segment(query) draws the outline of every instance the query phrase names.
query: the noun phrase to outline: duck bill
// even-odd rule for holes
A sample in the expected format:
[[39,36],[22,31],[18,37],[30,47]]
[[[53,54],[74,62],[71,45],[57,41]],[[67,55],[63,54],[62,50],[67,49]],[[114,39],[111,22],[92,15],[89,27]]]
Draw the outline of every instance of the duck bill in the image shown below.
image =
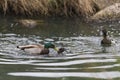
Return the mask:
[[56,46],[54,49],[54,50],[58,51],[59,50]]

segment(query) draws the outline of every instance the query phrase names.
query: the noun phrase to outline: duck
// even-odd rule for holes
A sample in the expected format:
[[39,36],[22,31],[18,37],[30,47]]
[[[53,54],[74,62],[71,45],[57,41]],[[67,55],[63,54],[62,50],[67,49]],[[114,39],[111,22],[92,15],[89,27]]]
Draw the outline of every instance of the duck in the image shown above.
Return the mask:
[[103,39],[101,41],[101,45],[103,46],[107,46],[105,47],[110,46],[111,46],[111,45],[116,43],[114,40],[110,39],[109,40],[108,34],[106,29],[102,29],[102,33]]
[[59,54],[65,51],[65,48],[58,48],[60,49],[56,48],[56,46],[54,44],[50,43],[45,43],[44,45],[40,44],[24,45],[22,46],[17,46],[18,49],[19,47],[19,49],[24,51],[28,54],[37,55],[43,55],[47,54],[48,55],[51,51],[52,50],[56,51],[57,54]]

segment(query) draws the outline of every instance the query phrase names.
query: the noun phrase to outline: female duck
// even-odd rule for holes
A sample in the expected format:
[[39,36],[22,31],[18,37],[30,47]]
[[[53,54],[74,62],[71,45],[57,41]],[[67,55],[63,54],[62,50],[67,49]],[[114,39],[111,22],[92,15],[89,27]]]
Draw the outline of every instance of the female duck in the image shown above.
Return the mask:
[[103,29],[102,32],[103,38],[101,42],[101,45],[104,46],[112,46],[110,45],[114,43],[115,45],[115,41],[112,40],[108,38],[107,30],[105,29]]
[[40,45],[42,44],[36,45],[28,45],[22,46],[18,46],[16,47],[22,50],[23,50],[29,54],[36,55],[40,55],[49,54],[50,50],[48,49],[50,48],[56,51],[57,51],[58,54],[64,52],[66,50],[63,48],[57,49],[54,44],[50,43],[46,43],[45,45]]

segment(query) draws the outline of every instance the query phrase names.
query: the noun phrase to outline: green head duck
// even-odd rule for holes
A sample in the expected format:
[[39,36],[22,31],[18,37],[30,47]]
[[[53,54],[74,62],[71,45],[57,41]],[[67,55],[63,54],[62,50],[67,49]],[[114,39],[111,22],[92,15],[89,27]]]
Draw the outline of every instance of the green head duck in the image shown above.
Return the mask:
[[44,46],[44,48],[52,48],[56,50],[57,52],[58,50],[55,46],[55,45],[51,43],[45,43]]

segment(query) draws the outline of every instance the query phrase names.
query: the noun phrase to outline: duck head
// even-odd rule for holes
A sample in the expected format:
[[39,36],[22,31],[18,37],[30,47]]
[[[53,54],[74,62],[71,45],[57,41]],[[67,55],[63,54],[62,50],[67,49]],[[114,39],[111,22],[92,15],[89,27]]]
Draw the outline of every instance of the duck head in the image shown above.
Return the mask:
[[44,48],[48,48],[46,49],[51,48],[52,48],[56,50],[57,52],[58,50],[54,44],[50,43],[45,43]]

